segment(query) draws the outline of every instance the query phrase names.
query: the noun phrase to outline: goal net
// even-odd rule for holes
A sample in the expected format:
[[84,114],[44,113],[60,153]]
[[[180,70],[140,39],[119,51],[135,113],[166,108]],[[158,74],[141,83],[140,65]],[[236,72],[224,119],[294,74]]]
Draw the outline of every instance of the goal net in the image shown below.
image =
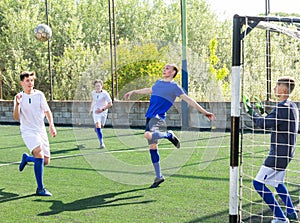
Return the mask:
[[[251,102],[253,108],[260,99],[266,111],[271,111],[279,101],[274,95],[274,88],[279,77],[286,76],[292,76],[296,81],[296,86],[290,98],[300,107],[300,91],[299,87],[300,77],[300,19],[296,18],[262,17],[241,17],[236,15],[234,18],[233,31],[232,85],[231,118],[232,123],[231,128],[231,147],[230,170],[230,189],[229,216],[230,222],[270,222],[273,218],[273,214],[271,210],[259,195],[253,186],[253,181],[265,159],[268,155],[270,146],[270,137],[271,129],[261,129],[255,125],[245,111],[241,99],[242,95],[247,95]],[[294,205],[298,210],[300,191],[300,150],[299,145],[300,139],[299,137],[295,152],[295,156],[288,166],[285,177],[285,183],[290,193]],[[284,212],[286,208],[279,197],[274,187],[268,186],[270,190],[274,193]]]

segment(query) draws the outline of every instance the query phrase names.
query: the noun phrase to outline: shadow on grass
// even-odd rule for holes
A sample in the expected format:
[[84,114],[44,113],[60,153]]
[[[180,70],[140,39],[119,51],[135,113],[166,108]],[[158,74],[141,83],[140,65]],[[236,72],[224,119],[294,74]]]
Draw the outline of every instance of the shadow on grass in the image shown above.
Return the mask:
[[19,195],[14,193],[4,192],[4,189],[6,188],[1,188],[0,191],[0,203],[9,202],[9,201],[13,201],[26,198],[35,196],[37,195],[33,194],[23,196],[19,196]]
[[[39,199],[34,201],[39,202],[51,202],[52,204],[50,208],[51,210],[47,212],[39,213],[38,216],[46,216],[58,214],[67,211],[78,211],[90,209],[95,208],[112,207],[116,206],[120,206],[136,204],[146,204],[152,202],[154,202],[154,200],[137,201],[131,201],[129,200],[136,199],[144,197],[142,195],[138,195],[118,198],[117,196],[124,194],[140,191],[145,190],[150,188],[142,188],[140,189],[135,189],[121,192],[104,194],[85,198],[68,203],[63,203],[62,201],[58,200],[43,200]],[[109,199],[111,200],[106,200]]]

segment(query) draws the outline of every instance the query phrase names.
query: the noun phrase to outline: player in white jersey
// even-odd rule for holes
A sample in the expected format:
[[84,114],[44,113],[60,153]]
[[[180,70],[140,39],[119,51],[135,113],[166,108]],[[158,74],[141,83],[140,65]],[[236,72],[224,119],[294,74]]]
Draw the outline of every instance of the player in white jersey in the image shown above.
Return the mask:
[[20,74],[20,84],[22,85],[23,91],[17,94],[14,99],[14,107],[13,116],[16,121],[20,121],[20,129],[23,140],[29,150],[31,155],[24,153],[22,157],[22,160],[19,166],[19,170],[22,171],[29,161],[34,163],[34,169],[37,185],[36,194],[42,196],[51,196],[52,194],[44,188],[43,179],[44,165],[48,165],[50,162],[50,148],[47,134],[44,122],[44,118],[46,117],[48,121],[50,134],[55,137],[57,133],[54,125],[52,113],[44,95],[41,91],[34,89],[34,82],[36,77],[34,72],[25,71]]
[[109,108],[113,105],[112,100],[109,94],[106,90],[103,89],[103,81],[101,80],[95,80],[94,83],[95,90],[92,91],[92,100],[89,114],[93,113],[93,118],[95,125],[95,130],[100,143],[100,149],[105,148],[105,145],[103,140],[103,136],[102,129],[105,125]]

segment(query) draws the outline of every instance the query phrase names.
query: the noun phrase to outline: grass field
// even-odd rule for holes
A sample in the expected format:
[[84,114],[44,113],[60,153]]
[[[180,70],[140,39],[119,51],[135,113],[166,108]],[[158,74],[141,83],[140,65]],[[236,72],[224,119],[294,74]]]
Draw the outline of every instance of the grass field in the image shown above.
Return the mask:
[[[148,189],[154,178],[154,173],[152,169],[147,146],[143,138],[143,130],[132,130],[108,128],[104,130],[105,141],[107,148],[103,150],[97,149],[96,136],[92,129],[64,127],[58,128],[58,137],[50,139],[52,156],[51,164],[45,167],[44,184],[53,193],[53,197],[38,197],[34,195],[36,185],[33,170],[33,165],[27,165],[23,172],[18,172],[18,163],[23,152],[27,152],[20,135],[18,126],[0,125],[0,132],[0,172],[1,179],[0,194],[0,222],[123,222],[218,222],[226,222],[228,218],[229,164],[229,132],[221,136],[216,133],[215,143],[219,141],[222,145],[218,148],[207,146],[212,136],[211,132],[198,132],[199,138],[190,138],[182,139],[182,150],[173,149],[169,142],[163,140],[160,146],[160,152],[162,163],[170,157],[181,166],[169,168],[169,163],[162,171],[167,174],[165,182],[155,189]],[[129,170],[118,168],[119,164],[112,163],[113,174],[107,174],[109,167],[96,162],[106,154],[110,154],[110,159],[114,158],[120,164],[127,162],[131,166],[145,167],[145,174],[139,174],[144,168],[135,169],[127,176],[123,177]],[[180,163],[181,158],[185,159],[184,163]],[[184,132],[178,134],[184,137]],[[187,147],[192,142],[193,147]],[[131,136],[135,139],[125,138]],[[192,133],[186,133],[192,137]],[[132,185],[128,179],[132,179]]]
[[[192,132],[174,131],[182,140],[182,149],[176,149],[166,140],[162,140],[159,146],[163,173],[167,180],[157,188],[153,189],[149,188],[154,178],[154,172],[152,167],[146,142],[143,138],[143,129],[120,129],[108,128],[104,129],[106,149],[100,151],[95,133],[92,128],[81,128],[59,127],[57,137],[50,140],[52,157],[50,165],[45,167],[44,184],[54,196],[50,197],[39,197],[34,195],[36,185],[33,170],[33,165],[27,165],[23,172],[18,172],[18,166],[22,153],[27,151],[20,135],[18,126],[0,125],[0,174],[1,178],[0,193],[0,222],[106,222],[121,223],[129,222],[154,223],[209,222],[218,223],[228,222],[229,176],[230,133],[210,132]],[[260,200],[258,196],[253,200]],[[243,204],[247,206],[247,201]]]

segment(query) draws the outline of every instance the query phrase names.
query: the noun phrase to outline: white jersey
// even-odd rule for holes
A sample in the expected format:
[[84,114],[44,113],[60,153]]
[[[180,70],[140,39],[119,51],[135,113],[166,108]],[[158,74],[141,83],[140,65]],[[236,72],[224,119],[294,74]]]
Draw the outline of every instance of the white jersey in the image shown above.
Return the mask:
[[[44,132],[46,131],[44,121],[45,116],[45,112],[49,111],[50,109],[47,102],[43,92],[36,90],[35,89],[33,94],[26,94],[25,92],[21,92],[22,96],[21,101],[19,106],[20,110],[20,116],[19,114],[20,122],[20,127],[21,133],[23,133],[27,131],[33,131]],[[16,97],[14,100],[14,107],[16,103]]]
[[[99,93],[98,94],[95,90],[93,91],[92,92],[92,96],[94,104],[93,105],[93,111],[95,115],[95,111],[100,108],[101,109],[107,105],[108,103],[112,102],[112,100],[109,94],[106,90],[103,90]],[[105,112],[101,112],[104,114],[107,114],[107,110],[103,111]]]

